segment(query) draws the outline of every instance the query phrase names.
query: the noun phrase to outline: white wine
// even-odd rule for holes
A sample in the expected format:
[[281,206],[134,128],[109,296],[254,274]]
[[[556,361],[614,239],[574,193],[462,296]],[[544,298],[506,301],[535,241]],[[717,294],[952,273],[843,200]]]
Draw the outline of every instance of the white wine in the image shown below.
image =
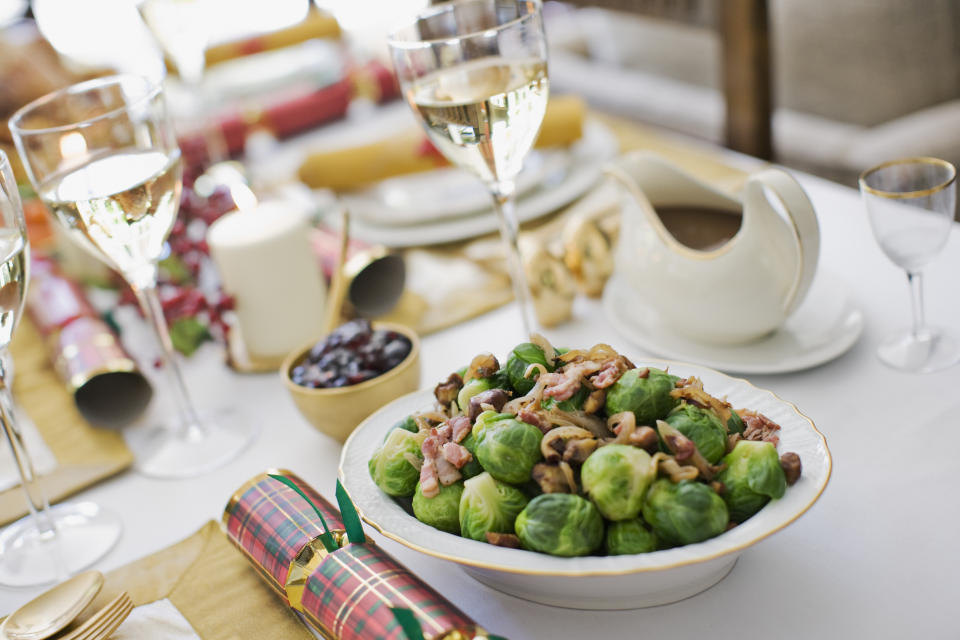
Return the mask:
[[421,78],[409,90],[408,99],[416,112],[424,121],[431,139],[440,152],[454,164],[471,170],[488,182],[514,179],[522,167],[524,157],[532,146],[541,125],[548,98],[548,82],[546,64],[540,59],[509,61],[502,58],[483,58],[453,67],[442,69]]
[[59,223],[84,242],[88,242],[97,249],[97,253],[135,285],[149,284],[155,276],[156,262],[162,254],[164,242],[176,219],[181,191],[181,166],[179,153],[169,154],[157,151],[124,151],[96,157],[77,168],[53,176],[42,185],[39,191],[42,198],[52,209]]
[[10,343],[12,335],[20,316],[23,305],[26,288],[27,276],[27,246],[23,235],[18,231],[7,229],[0,229],[0,347],[5,347]]

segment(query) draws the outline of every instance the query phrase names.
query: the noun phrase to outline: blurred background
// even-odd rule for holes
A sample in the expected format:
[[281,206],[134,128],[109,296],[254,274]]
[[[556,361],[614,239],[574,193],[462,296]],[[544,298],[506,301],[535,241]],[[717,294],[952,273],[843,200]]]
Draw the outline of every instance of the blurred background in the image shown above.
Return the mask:
[[[599,3],[578,1],[574,3],[547,2],[544,9],[551,48],[551,84],[555,91],[580,93],[594,108],[714,143],[723,144],[848,184],[879,158],[925,153],[960,162],[960,4],[952,0],[844,0],[779,0],[727,3],[711,0],[609,0]],[[257,0],[0,0],[0,107],[2,144],[10,150],[5,121],[16,108],[56,87],[113,70],[131,71],[159,78],[170,72],[170,100],[181,115],[205,111],[241,113],[334,84],[369,61],[386,64],[384,35],[425,4],[426,0],[357,1]],[[369,97],[377,78],[353,76],[350,97]],[[231,152],[242,151],[242,141],[232,140]],[[748,6],[738,16],[732,5]]]

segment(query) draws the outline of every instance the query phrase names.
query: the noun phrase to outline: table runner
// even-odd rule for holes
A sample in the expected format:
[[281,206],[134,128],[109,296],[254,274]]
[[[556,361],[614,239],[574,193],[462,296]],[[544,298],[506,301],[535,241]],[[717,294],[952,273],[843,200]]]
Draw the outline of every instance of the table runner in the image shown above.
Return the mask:
[[127,590],[136,606],[168,598],[187,620],[203,640],[261,640],[272,638],[287,640],[315,640],[313,636],[294,613],[282,603],[239,551],[230,543],[217,522],[211,520],[188,538],[107,574],[103,589],[88,611],[96,611],[121,590]]
[[[49,474],[40,477],[40,484],[50,503],[58,501],[129,467],[134,461],[119,432],[94,428],[78,413],[72,396],[67,390],[50,363],[40,335],[28,318],[23,317],[11,347],[15,372],[13,392],[19,407],[28,414],[58,461],[57,467]],[[0,526],[27,514],[26,503],[20,486],[0,492]]]

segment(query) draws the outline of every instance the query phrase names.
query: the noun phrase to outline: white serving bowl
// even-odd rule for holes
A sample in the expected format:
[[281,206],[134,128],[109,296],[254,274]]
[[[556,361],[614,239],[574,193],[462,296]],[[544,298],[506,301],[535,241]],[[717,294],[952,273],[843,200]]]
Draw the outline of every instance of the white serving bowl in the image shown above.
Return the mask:
[[810,508],[824,490],[831,474],[831,457],[824,438],[811,421],[792,404],[743,380],[695,365],[648,360],[639,366],[667,367],[674,375],[700,377],[708,394],[727,399],[737,408],[747,408],[760,412],[781,426],[779,452],[795,451],[802,461],[802,475],[781,500],[774,500],[747,521],[718,536],[703,542],[645,554],[564,558],[534,552],[499,547],[442,532],[415,519],[372,482],[366,464],[394,422],[431,404],[434,398],[428,389],[401,397],[378,411],[358,426],[344,446],[339,469],[340,479],[365,521],[387,537],[420,552],[457,563],[473,578],[502,592],[539,603],[579,609],[631,609],[671,603],[699,593],[723,579],[746,548],[787,526]]

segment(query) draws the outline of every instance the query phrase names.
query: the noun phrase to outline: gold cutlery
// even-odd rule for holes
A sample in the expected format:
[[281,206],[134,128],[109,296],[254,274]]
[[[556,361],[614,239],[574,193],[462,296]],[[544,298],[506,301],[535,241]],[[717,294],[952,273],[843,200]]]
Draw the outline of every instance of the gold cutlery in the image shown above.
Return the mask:
[[117,597],[94,614],[81,625],[63,635],[57,636],[52,640],[99,640],[109,637],[129,615],[133,608],[133,603],[127,592],[121,592]]
[[66,627],[86,608],[102,588],[104,577],[99,571],[88,571],[79,574],[55,586],[14,611],[4,622],[0,630],[0,636],[4,640],[42,640],[52,636]]

